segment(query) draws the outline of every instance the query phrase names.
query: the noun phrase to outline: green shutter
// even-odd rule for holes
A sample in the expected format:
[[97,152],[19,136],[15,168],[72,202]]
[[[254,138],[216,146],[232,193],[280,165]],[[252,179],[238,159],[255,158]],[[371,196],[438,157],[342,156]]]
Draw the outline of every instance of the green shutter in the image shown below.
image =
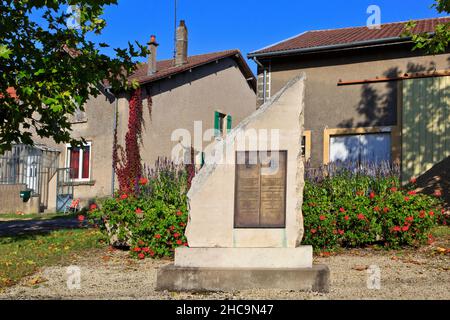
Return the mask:
[[403,81],[403,105],[402,128],[402,179],[404,183],[408,182],[411,177],[419,177],[443,160],[450,156],[450,101],[448,93],[450,92],[450,77],[438,77],[418,79],[409,79]]
[[227,131],[230,132],[232,128],[232,117],[233,116],[229,115],[227,117]]
[[215,137],[220,136],[220,113],[216,111],[215,113],[214,122]]

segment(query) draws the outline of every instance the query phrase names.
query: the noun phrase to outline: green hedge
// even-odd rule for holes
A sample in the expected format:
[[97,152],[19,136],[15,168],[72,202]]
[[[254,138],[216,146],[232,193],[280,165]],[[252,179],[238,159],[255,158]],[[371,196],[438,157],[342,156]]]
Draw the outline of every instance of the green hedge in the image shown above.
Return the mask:
[[444,214],[440,200],[436,197],[416,193],[412,188],[401,188],[399,179],[392,175],[378,175],[372,176],[343,170],[333,175],[320,179],[309,179],[305,183],[303,209],[305,231],[303,243],[314,247],[315,251],[332,250],[339,246],[346,247],[360,247],[373,244],[380,244],[387,248],[398,248],[402,246],[417,246],[427,241],[430,236],[430,229],[441,220]]

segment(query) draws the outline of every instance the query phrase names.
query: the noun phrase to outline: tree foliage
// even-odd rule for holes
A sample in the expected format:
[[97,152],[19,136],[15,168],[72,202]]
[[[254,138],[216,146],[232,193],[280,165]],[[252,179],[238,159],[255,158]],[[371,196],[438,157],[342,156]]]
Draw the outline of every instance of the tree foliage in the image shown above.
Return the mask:
[[[136,69],[133,58],[145,56],[148,52],[144,45],[128,43],[128,47],[124,49],[116,48],[114,58],[101,53],[101,49],[109,46],[105,43],[95,43],[92,39],[101,34],[106,25],[106,21],[102,17],[105,7],[118,4],[116,0],[1,0],[0,8],[0,154],[9,149],[13,143],[33,144],[33,134],[43,138],[51,138],[57,143],[71,143],[79,146],[83,141],[72,139],[70,118],[78,109],[84,112],[84,106],[88,99],[100,95],[102,84],[106,84],[113,90],[126,89],[137,85],[128,82],[127,76]],[[12,87],[16,91],[15,95],[10,94]],[[66,10],[70,7],[77,10]]]
[[[437,25],[433,33],[414,33],[413,31],[417,24],[418,23],[414,21],[410,21],[406,26],[406,30],[404,36],[411,37],[414,43],[415,43],[414,50],[418,49],[422,49],[429,54],[435,54],[444,53],[449,46],[450,40],[450,22]],[[450,0],[435,0],[435,3],[431,6],[434,8],[440,13],[450,13]]]

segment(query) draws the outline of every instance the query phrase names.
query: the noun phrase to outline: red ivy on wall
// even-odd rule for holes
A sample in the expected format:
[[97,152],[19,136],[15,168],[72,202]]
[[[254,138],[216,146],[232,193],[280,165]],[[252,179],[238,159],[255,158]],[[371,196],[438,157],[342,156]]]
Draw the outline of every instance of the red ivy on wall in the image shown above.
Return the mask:
[[[141,141],[143,124],[143,112],[142,93],[140,87],[132,93],[129,104],[129,108],[128,131],[125,137],[125,150],[117,143],[117,127],[114,134],[114,143],[113,158],[115,169],[118,178],[120,194],[134,194],[138,188],[138,182],[142,175],[142,167],[139,142]],[[149,96],[148,101],[150,107],[151,105],[151,99]],[[119,158],[119,151],[121,152],[121,156]]]

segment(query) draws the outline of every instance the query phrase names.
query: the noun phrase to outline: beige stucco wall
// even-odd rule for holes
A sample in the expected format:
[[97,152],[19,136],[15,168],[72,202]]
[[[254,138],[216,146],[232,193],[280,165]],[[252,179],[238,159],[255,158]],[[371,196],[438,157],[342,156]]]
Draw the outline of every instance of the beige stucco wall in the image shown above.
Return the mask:
[[[108,100],[105,95],[102,94],[95,98],[93,96],[87,103],[85,107],[87,122],[75,123],[72,126],[72,137],[77,138],[83,137],[86,141],[91,142],[91,181],[87,182],[77,183],[74,189],[74,199],[80,198],[82,205],[87,205],[90,200],[99,197],[104,197],[111,194],[112,156],[114,107],[115,103]],[[34,141],[60,150],[59,165],[60,169],[68,166],[66,156],[66,144],[56,144],[52,139],[41,139],[37,137]],[[48,206],[47,211],[51,212],[56,210],[56,174],[50,182],[49,189]]]
[[[233,116],[233,127],[256,110],[255,103],[255,93],[233,59],[227,58],[192,70],[155,83],[150,84],[153,103],[151,117],[148,110],[146,100],[144,100],[144,115],[145,127],[143,133],[143,145],[141,150],[142,162],[152,167],[159,156],[171,158],[173,148],[178,142],[171,142],[172,133],[178,129],[187,129],[194,139],[194,121],[202,121],[203,131],[214,128],[214,112],[218,111]],[[128,123],[128,103],[124,97],[119,102],[119,111],[120,115],[119,128],[122,146],[123,145]],[[205,141],[203,147],[204,148],[212,141]],[[146,95],[145,89],[142,95]]]
[[20,192],[26,190],[27,188],[26,184],[18,184],[14,185],[0,185],[0,215],[3,214],[19,213],[30,214],[39,213],[39,197],[31,197],[28,201],[24,202],[22,198],[20,198]]
[[398,85],[395,81],[373,84],[341,86],[337,85],[339,80],[348,81],[397,76],[405,73],[448,69],[450,64],[450,54],[445,54],[433,56],[419,56],[418,52],[412,53],[410,47],[373,49],[353,52],[306,55],[299,56],[295,58],[283,58],[267,60],[263,64],[271,64],[271,91],[276,92],[284,86],[288,81],[301,72],[305,72],[308,80],[306,84],[305,117],[305,130],[311,130],[311,159],[314,166],[322,164],[324,159],[323,140],[325,129],[394,126],[398,124],[397,117],[399,96]]
[[[152,115],[150,116],[145,96],[146,88],[142,90],[144,94],[144,116],[145,126],[141,153],[143,162],[151,166],[160,155],[170,157],[173,146],[171,135],[174,130],[180,128],[185,128],[193,134],[194,121],[203,121],[204,128],[214,128],[214,111],[220,111],[227,114],[231,114],[233,118],[233,126],[255,110],[255,94],[242,73],[233,59],[224,59],[219,61],[167,79],[149,85],[153,99]],[[91,143],[91,182],[76,183],[74,190],[74,197],[80,199],[83,206],[96,198],[111,196],[112,159],[113,145],[113,125],[115,102],[111,102],[103,95],[89,100],[86,106],[87,122],[73,124],[73,138],[83,137]],[[118,133],[119,143],[123,145],[128,126],[128,101],[126,95],[120,95],[118,101]],[[61,150],[59,168],[67,167],[66,146],[55,144],[51,139],[41,139],[36,136],[35,141]],[[51,181],[49,189],[48,211],[54,211],[56,207],[56,175]],[[117,189],[117,178],[114,185]]]

